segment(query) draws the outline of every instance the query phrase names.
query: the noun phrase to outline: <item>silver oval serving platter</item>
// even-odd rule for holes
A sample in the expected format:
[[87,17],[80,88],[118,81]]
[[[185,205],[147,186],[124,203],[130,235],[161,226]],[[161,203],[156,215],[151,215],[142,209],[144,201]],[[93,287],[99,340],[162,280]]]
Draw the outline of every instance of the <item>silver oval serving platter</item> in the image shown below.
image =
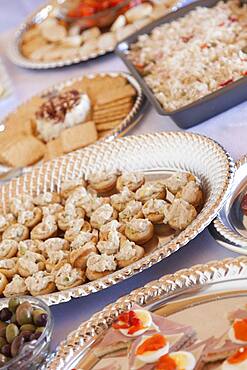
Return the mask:
[[[116,45],[109,46],[104,48],[100,48],[96,51],[92,51],[86,55],[67,56],[61,60],[45,61],[35,61],[28,58],[23,55],[21,51],[21,44],[22,38],[26,30],[30,28],[33,25],[42,23],[44,20],[53,15],[55,16],[57,12],[57,4],[60,2],[57,0],[49,1],[46,5],[39,8],[28,17],[25,22],[22,23],[15,33],[14,37],[10,45],[8,52],[9,57],[13,63],[17,65],[25,68],[36,69],[45,69],[56,68],[70,65],[95,59],[101,56],[105,55],[114,51]],[[171,11],[174,11],[183,6],[184,1],[178,1],[173,7],[171,4]]]
[[[194,221],[183,231],[179,235],[174,234],[170,236],[161,234],[157,236],[155,245],[150,246],[146,255],[140,260],[101,279],[61,292],[52,293],[41,297],[48,305],[56,304],[67,301],[74,297],[79,297],[88,295],[106,288],[124,280],[140,272],[172,254],[195,237],[212,221],[225,202],[231,183],[234,171],[234,165],[232,160],[222,147],[214,141],[206,137],[196,134],[180,132],[166,132],[162,133],[126,137],[110,142],[103,142],[95,144],[45,163],[39,166],[35,166],[31,172],[11,181],[0,188],[0,200],[2,207],[6,210],[10,198],[25,192],[31,195],[35,195],[48,190],[53,191],[60,191],[61,181],[77,178],[83,174],[87,178],[90,173],[103,171],[112,172],[116,170],[129,171],[144,171],[147,179],[161,179],[175,171],[188,171],[194,174],[202,187],[205,199],[203,208]],[[0,302],[4,304],[4,298]]]
[[226,202],[211,226],[210,230],[215,239],[223,246],[235,252],[247,255],[247,217],[243,215],[240,206],[242,198],[247,191],[247,156],[243,156],[236,164],[236,170],[232,187],[231,192]]
[[[38,94],[31,97],[28,101],[24,102],[0,121],[0,126],[1,130],[0,134],[4,131],[4,127],[5,123],[10,116],[18,111],[18,109],[22,107],[26,104],[31,104],[32,100],[38,97],[48,97],[53,95],[57,93],[66,87],[68,87],[73,84],[82,81],[84,77],[91,79],[99,77],[108,77],[106,76],[115,77],[122,76],[134,87],[136,91],[136,95],[134,103],[132,108],[126,116],[114,129],[108,130],[106,134],[102,137],[97,140],[100,141],[110,141],[116,138],[124,135],[131,129],[140,121],[144,114],[148,104],[146,97],[145,97],[139,84],[130,74],[123,72],[110,72],[106,73],[97,73],[85,74],[79,77],[75,77],[71,79],[66,80],[56,84],[42,91]],[[12,169],[9,167],[0,164],[0,184],[10,180],[10,179],[30,171],[32,167],[16,168]]]
[[[92,357],[95,348],[113,322],[123,311],[129,310],[137,305],[149,310],[156,314],[170,319],[181,324],[190,325],[195,329],[199,338],[205,340],[212,336],[220,337],[228,328],[229,322],[228,318],[230,313],[239,309],[246,309],[247,297],[247,257],[240,257],[236,259],[228,259],[221,261],[213,261],[206,264],[193,266],[192,268],[181,270],[171,275],[167,275],[158,280],[150,282],[142,288],[132,291],[129,295],[122,297],[114,303],[106,307],[101,311],[93,315],[91,319],[80,325],[78,329],[71,333],[58,347],[55,354],[51,357],[49,362],[46,366],[46,370],[68,370],[74,368],[80,370],[93,370],[97,368],[108,368],[104,362],[110,360],[105,357],[99,359]],[[114,353],[107,356],[114,359]],[[118,358],[116,354],[115,363],[117,364]],[[127,369],[126,362],[124,369]]]

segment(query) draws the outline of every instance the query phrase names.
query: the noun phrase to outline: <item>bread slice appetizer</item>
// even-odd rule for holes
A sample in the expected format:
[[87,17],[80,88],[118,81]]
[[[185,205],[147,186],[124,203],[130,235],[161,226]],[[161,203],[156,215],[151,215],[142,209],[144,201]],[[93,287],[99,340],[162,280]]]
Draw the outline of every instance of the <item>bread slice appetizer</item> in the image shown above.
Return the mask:
[[14,240],[10,239],[5,239],[0,242],[0,259],[12,258],[12,257],[16,256],[18,249],[18,242]]
[[2,295],[8,283],[8,281],[6,277],[3,273],[0,273],[0,295]]
[[165,224],[169,224],[172,229],[179,231],[184,230],[196,217],[197,216],[197,212],[195,208],[190,204],[184,200],[182,199],[173,199],[175,200],[171,204],[166,206],[164,210],[164,222]]
[[71,264],[67,263],[66,263],[58,270],[55,276],[55,282],[57,289],[61,291],[76,287],[84,283],[86,279],[85,274],[83,271],[77,268],[73,268]]
[[33,199],[30,195],[26,194],[22,194],[11,199],[10,202],[10,210],[13,215],[18,216],[18,213],[21,211],[27,210],[31,210],[35,207],[34,204]]
[[81,231],[75,238],[71,243],[70,247],[72,251],[73,250],[83,247],[86,243],[91,242],[93,242],[95,245],[98,241],[98,231],[95,229],[93,229],[92,232],[87,232]]
[[41,207],[42,211],[44,217],[49,216],[55,216],[55,217],[57,221],[58,215],[58,214],[64,210],[64,208],[62,204],[56,203],[52,203],[54,204],[51,204],[44,206]]
[[103,204],[103,205],[96,209],[92,214],[90,220],[91,224],[93,228],[100,229],[101,227],[102,226],[111,221],[114,219],[116,219],[118,215],[117,211],[109,204]]
[[8,279],[11,279],[17,272],[17,257],[14,257],[12,258],[0,260],[0,273],[4,274]]
[[104,254],[100,255],[95,253],[92,253],[89,257],[87,261],[87,265],[86,274],[87,278],[91,281],[99,279],[112,273],[116,270],[117,266],[117,264],[113,255],[108,255]]
[[10,225],[3,233],[2,236],[3,241],[5,239],[11,239],[16,241],[19,242],[21,241],[29,238],[29,231],[28,227],[25,226],[18,223]]
[[36,253],[42,253],[40,249],[41,244],[42,242],[38,240],[27,239],[18,243],[18,248],[17,257],[21,257],[28,251],[30,251]]
[[72,266],[76,268],[78,268],[82,270],[85,270],[87,265],[87,261],[91,253],[97,253],[98,251],[95,244],[92,242],[88,242],[81,247],[71,251],[69,255],[69,261]]
[[45,262],[45,268],[47,272],[52,273],[60,269],[64,264],[69,262],[69,253],[68,251],[58,250],[47,250],[48,257]]
[[37,224],[32,230],[30,236],[31,234],[31,239],[38,240],[45,240],[49,238],[54,237],[57,235],[58,228],[57,227],[56,218],[53,216],[47,216],[43,218],[41,223]]
[[33,198],[33,203],[37,206],[46,206],[50,204],[59,203],[60,203],[61,199],[60,195],[58,193],[54,192],[45,192],[45,193],[37,195],[37,196]]
[[134,192],[142,186],[145,182],[145,178],[143,173],[141,172],[126,172],[119,176],[119,177],[117,181],[116,187],[119,192],[123,190],[124,187],[127,187],[130,191]]
[[121,243],[119,252],[116,255],[117,264],[119,268],[123,268],[137,261],[143,257],[145,253],[145,251],[143,247],[137,245],[133,242],[128,241],[130,240],[126,240],[122,243]]
[[26,295],[28,292],[28,290],[25,283],[25,279],[20,276],[17,273],[12,279],[12,281],[8,283],[3,291],[3,295],[8,298],[12,297],[13,296],[19,296]]
[[124,187],[122,191],[119,193],[115,194],[110,197],[111,205],[119,212],[123,211],[129,202],[135,198],[135,196],[134,192],[130,191],[128,187]]
[[19,275],[25,278],[32,275],[37,272],[45,269],[45,259],[41,254],[32,252],[31,251],[27,251],[23,256],[18,259],[17,264],[17,270]]
[[176,195],[178,191],[182,190],[182,189],[187,183],[191,181],[195,181],[195,177],[190,173],[176,172],[178,173],[175,173],[163,181],[168,190],[174,195]]
[[43,214],[42,215],[42,210],[38,207],[36,207],[31,210],[27,210],[21,211],[18,213],[17,222],[29,228],[32,228],[41,222]]
[[56,237],[52,238],[50,238],[46,240],[43,242],[41,242],[39,248],[44,257],[46,258],[49,256],[49,252],[62,251],[69,251],[70,247],[69,242],[66,240],[62,238]]
[[57,217],[58,227],[63,231],[65,231],[69,229],[72,221],[75,219],[84,219],[85,215],[85,211],[83,208],[72,205],[69,208],[68,204],[63,211],[58,213]]
[[25,282],[28,290],[31,294],[32,296],[43,295],[51,293],[55,291],[56,290],[56,286],[54,280],[54,276],[44,271],[40,271],[27,278]]
[[119,214],[119,218],[120,222],[124,223],[128,223],[130,221],[134,218],[143,218],[142,205],[142,203],[138,201],[134,200],[131,200],[126,206],[123,211],[122,210]]
[[176,198],[178,198],[182,199],[186,201],[192,205],[196,208],[201,206],[203,202],[203,195],[202,190],[201,190],[199,185],[194,181],[189,181],[184,187],[176,193]]
[[153,225],[149,220],[145,219],[137,219],[135,218],[126,224],[125,229],[125,236],[130,240],[138,244],[142,245],[149,241],[153,236],[154,234],[154,229]]
[[86,183],[85,181],[82,177],[80,178],[68,180],[63,181],[61,185],[61,195],[63,199],[67,199],[71,194],[71,193],[75,190],[80,186],[86,187]]
[[108,240],[109,234],[112,231],[121,231],[122,226],[121,223],[116,220],[113,220],[109,222],[100,227],[100,240]]
[[15,217],[12,213],[9,213],[5,214],[0,214],[0,233],[3,233],[11,224],[15,223]]
[[164,200],[160,199],[150,199],[143,205],[142,210],[143,213],[145,218],[146,218],[153,223],[156,224],[162,223],[164,218],[164,211],[165,207],[168,203]]
[[149,200],[152,199],[165,199],[166,197],[166,189],[164,185],[162,183],[158,182],[153,182],[155,183],[147,183],[145,184],[140,188],[136,191],[136,200],[140,201],[144,204],[145,203]]
[[69,227],[66,231],[64,235],[64,237],[67,241],[72,242],[77,237],[80,232],[90,232],[92,228],[89,222],[88,222],[83,219],[75,219],[70,222],[70,226]]
[[89,187],[95,190],[99,194],[109,193],[109,192],[115,188],[117,180],[117,176],[119,176],[115,173],[110,173],[105,171],[100,173],[96,173],[89,175],[87,180],[88,182]]

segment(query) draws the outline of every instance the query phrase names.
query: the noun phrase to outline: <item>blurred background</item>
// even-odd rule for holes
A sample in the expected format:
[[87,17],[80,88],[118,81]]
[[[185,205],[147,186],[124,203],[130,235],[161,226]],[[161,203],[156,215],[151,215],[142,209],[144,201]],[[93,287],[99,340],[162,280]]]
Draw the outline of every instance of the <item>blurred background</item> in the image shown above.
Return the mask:
[[0,32],[3,32],[11,28],[16,27],[18,26],[31,11],[41,4],[44,3],[44,0],[0,0]]

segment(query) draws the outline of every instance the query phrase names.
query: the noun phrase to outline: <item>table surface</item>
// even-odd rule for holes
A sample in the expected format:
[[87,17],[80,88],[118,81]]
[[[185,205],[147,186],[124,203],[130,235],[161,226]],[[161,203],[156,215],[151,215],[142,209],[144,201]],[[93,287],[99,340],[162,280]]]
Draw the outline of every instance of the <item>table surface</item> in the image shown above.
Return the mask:
[[[173,273],[178,270],[200,263],[205,263],[211,260],[218,260],[230,257],[236,257],[237,255],[218,245],[211,236],[207,229],[186,246],[171,256],[145,271],[110,288],[87,297],[83,297],[51,308],[55,321],[55,327],[52,346],[53,348],[81,323],[89,318],[94,313],[100,310],[109,303],[115,302],[118,298],[143,285],[166,274]],[[39,71],[26,70],[15,66],[9,61],[6,55],[9,44],[13,35],[13,31],[10,27],[17,26],[31,10],[41,2],[40,0],[0,0],[0,47],[0,54],[12,82],[14,93],[11,97],[0,103],[0,119],[15,107],[34,94],[51,85],[68,78],[81,75],[90,72],[117,71],[125,71],[126,69],[122,62],[112,54],[93,61],[55,70]],[[195,127],[190,130],[213,138],[225,147],[235,159],[246,153],[245,140],[247,133],[247,102],[242,104]],[[128,134],[135,135],[151,132],[156,132],[172,130],[180,130],[170,118],[159,116],[151,107],[142,121]],[[14,14],[11,24],[7,19],[8,14]],[[18,13],[14,15],[17,5],[18,3]]]

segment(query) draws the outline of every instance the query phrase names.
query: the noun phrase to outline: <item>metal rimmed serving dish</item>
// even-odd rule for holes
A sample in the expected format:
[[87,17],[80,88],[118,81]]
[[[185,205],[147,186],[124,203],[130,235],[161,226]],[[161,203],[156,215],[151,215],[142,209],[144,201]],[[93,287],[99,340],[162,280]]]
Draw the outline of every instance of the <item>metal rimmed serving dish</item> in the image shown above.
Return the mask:
[[[38,24],[44,21],[48,17],[52,14],[57,14],[58,12],[57,8],[58,0],[50,1],[44,6],[40,7],[29,16],[20,26],[16,31],[8,51],[8,55],[12,62],[17,65],[24,68],[37,69],[44,69],[57,68],[70,65],[88,61],[92,60],[110,53],[114,51],[116,45],[109,47],[105,48],[101,48],[96,51],[92,51],[89,55],[85,56],[67,57],[63,59],[59,60],[51,61],[33,61],[23,55],[20,48],[23,35],[26,30],[30,28],[31,25]],[[171,6],[171,12],[183,6],[183,0]]]
[[[146,98],[143,94],[141,88],[139,84],[130,74],[123,72],[110,72],[108,73],[96,73],[86,74],[79,77],[75,77],[71,79],[63,81],[52,86],[42,91],[38,94],[31,97],[28,101],[24,102],[14,111],[10,113],[4,118],[0,121],[0,125],[3,132],[4,124],[6,121],[13,113],[17,112],[20,107],[25,106],[25,104],[31,104],[32,100],[38,97],[48,97],[75,83],[82,81],[84,77],[91,79],[99,77],[113,77],[122,76],[135,88],[136,92],[136,96],[132,108],[123,120],[116,127],[111,130],[107,131],[106,135],[98,139],[98,141],[104,141],[102,140],[110,141],[116,138],[124,135],[140,121],[144,114],[148,103]],[[23,170],[18,168],[13,170],[8,176],[7,181],[12,177],[19,176],[22,172],[26,172],[30,170],[30,167],[24,167]],[[10,168],[0,164],[0,174],[4,174],[6,171],[10,170]],[[0,175],[0,184],[2,180]]]
[[[53,370],[77,368],[83,368],[84,361],[95,344],[100,341],[112,323],[123,311],[130,310],[133,306],[138,305],[159,315],[167,317],[172,320],[177,320],[181,324],[191,325],[198,330],[200,335],[208,331],[210,335],[215,335],[215,327],[219,328],[219,323],[225,325],[222,309],[225,305],[229,308],[235,310],[240,307],[235,305],[243,302],[243,308],[247,301],[247,292],[246,288],[247,276],[247,257],[240,257],[237,259],[228,259],[221,261],[214,261],[201,265],[196,265],[188,269],[181,270],[171,275],[167,275],[158,280],[150,282],[142,288],[132,291],[129,295],[122,297],[112,304],[106,307],[101,311],[93,315],[91,319],[80,325],[78,329],[71,333],[66,340],[61,343],[45,368],[48,370]],[[214,325],[205,325],[205,321],[202,320],[202,316],[209,321],[213,319]],[[88,366],[86,370],[94,368]],[[207,309],[211,306],[211,310]]]
[[33,195],[41,192],[59,190],[62,181],[75,178],[84,173],[86,178],[89,173],[95,172],[120,170],[125,171],[144,171],[147,176],[158,179],[166,177],[174,171],[191,171],[201,184],[205,198],[204,205],[197,217],[184,231],[168,240],[161,235],[153,249],[140,260],[101,279],[61,292],[57,292],[42,296],[46,303],[50,305],[67,301],[74,297],[79,297],[88,295],[106,288],[124,280],[140,272],[167,257],[186,244],[200,233],[214,218],[223,205],[229,191],[234,171],[234,165],[231,159],[221,146],[209,138],[195,134],[179,132],[165,132],[167,133],[152,134],[137,136],[131,136],[110,142],[102,142],[77,151],[35,167],[31,172],[4,185],[0,189],[0,198],[2,206],[5,210],[10,198],[23,192]]
[[243,214],[240,207],[241,201],[247,190],[247,156],[243,156],[236,164],[236,170],[231,191],[227,200],[216,218],[210,227],[210,231],[214,238],[223,246],[235,252],[247,255],[247,223],[246,218]]
[[176,110],[170,111],[166,111],[156,97],[154,93],[145,81],[143,77],[128,57],[128,53],[132,45],[137,42],[140,35],[149,34],[153,31],[153,29],[162,25],[179,19],[192,11],[198,7],[206,7],[210,8],[216,5],[221,0],[198,0],[174,12],[167,15],[147,26],[143,28],[138,32],[118,44],[115,50],[115,52],[122,60],[141,85],[145,94],[158,113],[161,115],[169,116],[179,127],[186,129],[202,122],[216,115],[221,113],[234,106],[246,100],[247,96],[247,77],[243,77],[193,102]]

